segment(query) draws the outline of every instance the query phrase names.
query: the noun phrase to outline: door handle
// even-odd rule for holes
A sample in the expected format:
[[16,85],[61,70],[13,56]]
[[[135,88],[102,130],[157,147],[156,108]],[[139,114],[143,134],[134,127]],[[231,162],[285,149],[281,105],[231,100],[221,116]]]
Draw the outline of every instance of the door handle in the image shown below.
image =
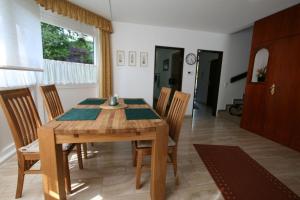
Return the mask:
[[270,88],[269,88],[271,96],[272,95],[274,95],[276,91],[276,86],[274,82]]

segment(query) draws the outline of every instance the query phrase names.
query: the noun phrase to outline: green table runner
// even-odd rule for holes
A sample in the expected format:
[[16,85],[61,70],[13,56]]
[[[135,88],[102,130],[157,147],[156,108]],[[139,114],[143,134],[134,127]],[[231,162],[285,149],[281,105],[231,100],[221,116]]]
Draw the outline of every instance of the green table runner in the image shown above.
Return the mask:
[[106,99],[93,98],[89,98],[79,103],[79,105],[99,105],[105,103]]
[[57,119],[57,121],[74,121],[91,120],[96,120],[101,111],[101,109],[82,109],[74,108],[67,112]]
[[154,119],[160,119],[160,117],[150,109],[138,108],[133,108],[129,109],[125,109],[126,119],[129,120],[137,120]]
[[124,99],[124,103],[127,104],[146,104],[146,102],[142,99]]

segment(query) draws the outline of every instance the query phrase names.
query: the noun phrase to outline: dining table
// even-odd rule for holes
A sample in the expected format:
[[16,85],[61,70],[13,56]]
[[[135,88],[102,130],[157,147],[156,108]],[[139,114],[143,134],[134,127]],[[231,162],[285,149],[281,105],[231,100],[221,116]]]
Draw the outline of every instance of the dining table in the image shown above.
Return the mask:
[[168,130],[169,128],[167,122],[160,117],[151,107],[148,103],[142,99],[126,99],[128,98],[118,99],[119,107],[115,107],[109,106],[106,99],[89,98],[76,105],[71,109],[62,115],[38,128],[38,133],[40,152],[41,168],[43,180],[44,200],[63,200],[67,199],[64,182],[63,167],[62,144],[75,143],[104,142],[134,141],[143,140],[148,140],[152,141],[150,196],[152,200],[161,200],[165,199],[167,162]]

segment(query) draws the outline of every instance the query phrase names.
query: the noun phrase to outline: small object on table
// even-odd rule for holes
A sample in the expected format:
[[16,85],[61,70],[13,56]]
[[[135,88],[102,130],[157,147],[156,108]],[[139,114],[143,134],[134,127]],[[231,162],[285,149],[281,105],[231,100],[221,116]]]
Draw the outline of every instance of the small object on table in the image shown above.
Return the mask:
[[111,110],[119,109],[123,109],[128,107],[127,105],[123,103],[119,103],[118,100],[118,96],[116,95],[111,97],[110,97],[108,101],[107,102],[107,103],[100,105],[101,110],[102,109]]
[[110,106],[114,106],[118,105],[118,100],[117,96],[112,96],[109,98],[108,105]]

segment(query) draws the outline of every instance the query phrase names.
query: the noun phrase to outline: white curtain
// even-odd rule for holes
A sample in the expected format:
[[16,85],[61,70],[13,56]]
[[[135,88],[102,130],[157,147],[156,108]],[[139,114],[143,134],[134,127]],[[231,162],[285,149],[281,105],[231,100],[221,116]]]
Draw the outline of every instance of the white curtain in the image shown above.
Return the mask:
[[0,69],[0,88],[14,87],[25,86],[31,86],[35,84],[36,84],[36,73],[40,73],[42,72],[24,71],[10,70]]
[[52,60],[44,59],[44,76],[43,81],[44,79],[44,84],[63,84],[61,85],[70,84],[85,84],[96,83],[97,81],[97,75],[96,66],[91,64],[76,63],[72,62],[68,62]]

